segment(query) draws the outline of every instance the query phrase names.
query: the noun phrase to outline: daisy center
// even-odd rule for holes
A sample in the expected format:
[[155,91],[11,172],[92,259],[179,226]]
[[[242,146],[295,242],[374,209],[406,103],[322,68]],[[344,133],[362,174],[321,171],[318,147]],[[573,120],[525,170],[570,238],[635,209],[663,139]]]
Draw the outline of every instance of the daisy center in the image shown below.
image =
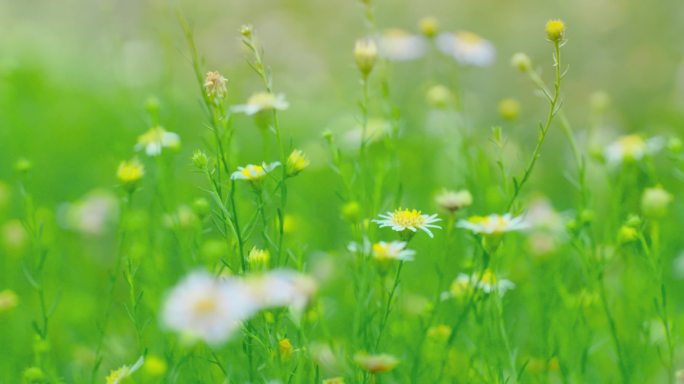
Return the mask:
[[406,228],[410,227],[417,228],[423,226],[425,222],[425,219],[421,213],[421,211],[415,210],[403,209],[405,210],[397,210],[393,213],[392,217],[392,221],[395,225]]
[[194,305],[194,309],[197,314],[203,315],[211,313],[215,311],[217,307],[217,304],[215,299],[211,297],[207,297],[197,301]]

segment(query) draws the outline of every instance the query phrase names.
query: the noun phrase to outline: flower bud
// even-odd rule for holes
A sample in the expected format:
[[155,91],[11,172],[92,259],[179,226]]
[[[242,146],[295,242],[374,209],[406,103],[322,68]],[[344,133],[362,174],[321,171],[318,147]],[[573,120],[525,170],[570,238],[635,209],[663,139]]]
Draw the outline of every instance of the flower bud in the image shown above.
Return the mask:
[[617,240],[619,244],[626,244],[638,240],[638,231],[633,227],[624,225],[619,228],[617,236]]
[[452,191],[444,190],[435,199],[438,205],[442,208],[452,213],[467,207],[471,205],[473,200],[471,193],[467,190],[456,191]]
[[531,70],[532,64],[531,60],[527,54],[520,52],[513,55],[511,59],[511,65],[517,69],[521,72],[525,73]]
[[498,104],[498,112],[501,117],[506,120],[513,121],[517,119],[520,113],[520,103],[516,100],[512,98],[502,99]]
[[437,19],[433,17],[423,17],[419,22],[419,27],[423,35],[429,38],[436,36],[439,31],[439,23]]
[[673,197],[670,193],[666,191],[660,186],[657,186],[653,188],[646,188],[642,196],[641,203],[641,208],[642,212],[647,218],[656,219],[663,218],[666,214]]
[[547,22],[546,27],[546,31],[547,37],[550,41],[555,42],[559,42],[563,40],[565,33],[565,25],[563,21],[557,19],[555,20],[551,20]]
[[208,158],[206,154],[201,150],[196,150],[193,154],[191,159],[194,165],[200,170],[205,170],[208,164]]
[[454,100],[454,96],[452,92],[446,86],[442,85],[434,85],[427,90],[426,96],[426,100],[429,105],[435,108],[441,109],[447,107]]
[[310,165],[310,161],[306,156],[301,150],[296,149],[292,151],[287,160],[287,171],[288,175],[293,176],[297,174],[303,170]]
[[359,70],[364,77],[368,77],[376,63],[378,53],[376,43],[371,39],[366,38],[357,40],[354,51],[354,54],[357,66]]
[[119,166],[117,172],[117,178],[124,188],[130,191],[134,190],[144,175],[144,167],[137,159],[133,159],[129,161],[123,161]]
[[360,204],[356,201],[350,201],[343,205],[341,209],[342,216],[348,221],[352,223],[356,223],[360,220],[361,214],[361,208]]
[[222,99],[226,97],[227,93],[227,79],[223,76],[217,71],[211,71],[206,74],[204,85],[205,92],[206,92],[208,97],[212,99]]
[[264,249],[260,249],[254,246],[250,251],[247,257],[247,261],[251,269],[257,270],[259,269],[263,269],[269,265],[270,259],[270,255],[269,251]]

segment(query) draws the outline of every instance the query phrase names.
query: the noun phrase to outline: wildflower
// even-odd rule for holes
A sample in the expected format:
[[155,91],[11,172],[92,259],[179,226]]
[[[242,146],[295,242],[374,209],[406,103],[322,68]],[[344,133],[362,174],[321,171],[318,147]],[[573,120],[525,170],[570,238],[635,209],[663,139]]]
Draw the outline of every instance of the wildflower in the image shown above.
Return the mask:
[[262,268],[268,265],[270,260],[270,255],[269,251],[264,249],[260,249],[254,246],[250,251],[247,257],[247,261],[251,269],[257,269]]
[[630,134],[622,137],[610,144],[605,148],[604,155],[606,162],[610,165],[618,165],[624,163],[630,163],[637,162],[648,156],[657,152],[663,147],[662,138],[653,138],[646,140],[641,136],[636,134]]
[[652,188],[646,188],[643,193],[641,200],[641,209],[644,216],[653,219],[659,219],[663,217],[667,214],[669,206],[673,199],[673,196],[659,185]]
[[142,356],[131,366],[125,365],[117,369],[110,372],[106,379],[106,384],[118,384],[123,382],[123,380],[129,377],[143,365],[144,361],[144,357]]
[[210,212],[211,207],[209,201],[206,199],[201,197],[196,199],[195,199],[192,204],[192,208],[195,213],[201,218],[203,218],[207,216]]
[[240,34],[245,38],[249,39],[252,37],[253,31],[253,26],[249,24],[244,24],[246,25],[242,25],[240,29]]
[[467,229],[477,234],[490,235],[495,236],[500,235],[506,232],[526,229],[528,226],[520,216],[514,217],[510,214],[499,215],[497,214],[492,214],[488,216],[473,216],[465,220],[461,220],[456,224],[460,228]]
[[378,118],[372,118],[368,120],[365,131],[365,137],[363,127],[360,125],[349,131],[344,136],[345,144],[351,148],[357,148],[363,139],[368,144],[377,142],[389,133],[392,128],[391,124],[386,120]]
[[395,231],[400,232],[404,235],[412,236],[419,229],[427,233],[432,239],[433,235],[429,228],[434,228],[441,229],[441,227],[432,223],[434,223],[442,220],[437,217],[437,214],[427,215],[421,213],[421,211],[415,210],[403,209],[399,208],[393,212],[388,212],[385,214],[380,214],[378,219],[371,220],[380,226],[380,228],[389,227]]
[[452,213],[464,208],[469,207],[472,203],[473,199],[471,194],[468,190],[452,191],[444,189],[440,194],[436,196],[435,200],[440,207]]
[[388,29],[379,37],[379,51],[382,56],[392,61],[409,61],[417,59],[421,57],[425,54],[426,48],[425,40],[420,36],[414,35],[400,29]]
[[425,17],[419,20],[419,28],[423,35],[429,38],[432,38],[436,36],[439,30],[439,23],[437,19],[433,17]]
[[119,166],[117,172],[117,177],[120,183],[127,189],[131,191],[135,188],[144,175],[144,166],[135,158],[128,161],[123,161]]
[[159,377],[164,375],[167,371],[168,367],[166,361],[159,357],[155,355],[148,355],[143,365],[143,370],[147,375],[155,377]]
[[284,94],[275,94],[267,92],[259,92],[252,95],[245,104],[236,105],[231,108],[231,111],[239,113],[243,113],[249,116],[251,116],[263,111],[281,110],[285,110],[289,108],[289,104],[286,100]]
[[223,76],[217,71],[211,71],[207,73],[205,78],[204,87],[205,91],[209,97],[215,100],[222,99],[226,97],[227,93],[227,79]]
[[0,313],[8,312],[17,307],[19,300],[17,295],[14,291],[9,289],[4,289],[6,290],[0,291]]
[[375,260],[380,261],[389,261],[393,260],[408,261],[412,261],[416,251],[405,249],[407,242],[396,241],[388,242],[381,241],[372,245],[372,255]]
[[231,280],[221,279],[202,271],[195,271],[190,274],[174,287],[165,299],[162,318],[165,325],[168,329],[178,332],[190,339],[199,339],[213,345],[219,345],[227,341],[240,324],[255,312],[258,308],[243,285]]
[[546,33],[549,40],[553,42],[559,42],[563,40],[565,33],[565,25],[563,21],[557,19],[555,20],[551,20],[547,22],[546,27]]
[[260,308],[289,307],[294,311],[300,313],[305,309],[317,288],[316,282],[308,276],[294,271],[282,269],[269,272],[263,275],[254,276],[246,279],[245,284],[251,298]]
[[205,170],[208,164],[208,157],[204,151],[200,150],[195,150],[191,158],[192,163],[200,170]]
[[260,165],[256,165],[250,164],[244,167],[238,167],[237,171],[233,172],[231,176],[231,180],[247,180],[251,182],[256,182],[260,181],[270,172],[281,165],[280,162],[273,162],[267,165],[265,162]]
[[506,120],[512,121],[517,119],[520,113],[520,103],[516,99],[510,98],[501,100],[498,104],[498,112],[501,117]]
[[301,150],[296,149],[292,151],[287,160],[287,171],[288,175],[294,176],[306,168],[310,165],[310,161],[306,156]]
[[509,290],[515,289],[515,284],[506,279],[500,279],[489,269],[487,269],[481,273],[474,273],[470,275],[462,274],[464,273],[459,274],[452,284],[448,293],[442,295],[443,297],[447,297],[451,296],[456,298],[461,297],[465,294],[467,288],[472,287],[481,291],[486,294],[489,294],[495,292],[502,296]]
[[454,101],[454,96],[450,89],[445,86],[441,85],[434,85],[427,90],[426,96],[426,100],[429,105],[435,108],[444,108]]
[[69,203],[64,203],[59,206],[58,213],[58,218],[60,225],[67,229],[77,231],[83,234],[90,235],[101,235],[117,221],[119,211],[118,201],[115,195],[108,191],[104,190],[96,190],[91,192],[80,201]]
[[359,70],[364,77],[368,77],[375,65],[377,58],[378,50],[375,42],[369,38],[364,38],[356,41],[354,52],[356,63]]
[[379,354],[371,355],[364,352],[355,354],[354,361],[363,369],[373,374],[389,372],[395,368],[399,364],[399,360],[394,356],[387,354]]
[[442,33],[437,38],[437,46],[443,53],[452,57],[462,65],[466,65],[482,67],[488,66],[493,63],[495,56],[495,49],[492,43],[471,32],[463,31],[454,33]]
[[1,241],[6,250],[14,253],[22,251],[26,246],[28,244],[29,236],[23,224],[19,220],[13,219],[15,220],[10,220],[3,224],[0,228]]
[[531,68],[532,64],[531,60],[527,54],[519,52],[512,56],[511,63],[512,66],[517,69],[521,72],[524,73],[528,72]]
[[176,149],[180,148],[180,137],[175,133],[167,131],[159,125],[150,129],[146,132],[138,137],[138,142],[135,147],[136,150],[144,149],[145,153],[149,156],[157,156],[161,154],[163,148]]
[[279,352],[280,358],[284,360],[288,360],[291,358],[294,351],[294,348],[291,342],[288,338],[284,338],[280,340],[279,340],[278,344],[279,348]]

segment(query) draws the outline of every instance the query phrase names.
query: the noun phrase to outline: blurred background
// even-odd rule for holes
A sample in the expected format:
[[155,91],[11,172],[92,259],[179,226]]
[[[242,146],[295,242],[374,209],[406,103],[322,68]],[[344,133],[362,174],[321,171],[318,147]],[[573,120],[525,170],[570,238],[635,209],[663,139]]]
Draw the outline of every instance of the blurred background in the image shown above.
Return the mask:
[[[361,4],[353,0],[104,1],[100,0],[0,0],[0,182],[9,187],[16,183],[16,159],[27,158],[34,164],[29,183],[37,205],[58,224],[61,206],[78,201],[98,189],[115,191],[115,171],[120,161],[132,157],[136,138],[150,128],[144,105],[152,96],[160,101],[162,126],[180,135],[183,147],[170,160],[175,168],[178,200],[186,202],[203,195],[203,179],[188,160],[195,149],[204,147],[210,138],[177,13],[182,13],[192,26],[205,70],[218,70],[229,79],[229,104],[240,104],[262,87],[247,62],[238,36],[241,24],[253,24],[272,71],[276,92],[283,92],[292,106],[280,115],[286,139],[309,155],[313,166],[294,181],[290,201],[298,221],[297,241],[308,251],[342,249],[349,238],[340,234],[347,227],[340,219],[337,177],[330,171],[323,132],[329,130],[339,137],[358,124],[359,78],[352,53],[355,41],[367,33]],[[443,131],[432,118],[424,96],[431,85],[445,83],[462,97],[466,125],[482,147],[490,148],[491,127],[501,125],[505,135],[512,138],[509,162],[517,175],[533,146],[539,121],[547,114],[547,103],[535,95],[529,81],[510,66],[510,57],[519,50],[527,53],[547,81],[551,80],[552,51],[544,36],[544,23],[554,17],[566,21],[568,42],[562,54],[569,69],[563,88],[564,108],[580,137],[590,126],[608,141],[624,134],[681,135],[684,124],[684,7],[682,0],[644,1],[640,0],[376,0],[377,28],[399,28],[419,34],[418,21],[424,16],[436,16],[443,31],[469,30],[493,42],[497,58],[489,68],[462,68],[432,47],[424,59],[393,64],[389,74],[392,98],[401,114],[402,135],[401,155],[405,200],[427,211],[435,211],[434,194],[443,187],[457,188],[467,184],[448,159],[450,149],[438,147]],[[85,287],[99,287],[105,270],[96,260],[112,257],[114,236],[84,244],[60,233],[65,242],[55,251],[60,261],[52,273],[68,301],[61,308],[56,323],[81,324],[101,313],[96,299]],[[574,198],[559,167],[570,159],[564,136],[556,129],[549,136],[530,188],[551,197],[559,211],[570,207]],[[10,263],[13,241],[22,236],[19,226],[20,198],[6,188],[0,191],[4,262]],[[262,161],[260,136],[251,118],[237,117],[236,126],[242,163]],[[521,104],[520,118],[512,122],[500,118],[497,105],[504,98],[516,98]],[[27,287],[23,275],[4,268],[0,275],[0,286]],[[467,185],[475,192],[477,213],[483,213],[488,191],[485,186]],[[66,344],[91,338],[72,326],[69,333],[53,336]],[[604,91],[610,102],[596,122],[595,92]],[[11,348],[29,361],[30,349],[15,344]],[[27,310],[24,321],[29,322],[34,314]],[[98,265],[97,273],[90,275],[91,264]],[[32,330],[21,330],[27,339]],[[78,355],[76,346],[67,352]]]

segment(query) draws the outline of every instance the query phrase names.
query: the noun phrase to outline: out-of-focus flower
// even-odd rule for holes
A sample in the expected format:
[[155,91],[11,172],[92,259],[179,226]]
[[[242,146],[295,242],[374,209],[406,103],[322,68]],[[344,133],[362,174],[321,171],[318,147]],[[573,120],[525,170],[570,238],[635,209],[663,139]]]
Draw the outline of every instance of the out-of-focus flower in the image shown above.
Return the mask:
[[19,300],[17,295],[14,291],[9,289],[4,289],[6,290],[0,291],[0,313],[8,312],[17,307]]
[[412,34],[400,29],[388,29],[379,37],[379,48],[381,56],[393,61],[408,61],[417,59],[423,56],[426,50],[426,44],[424,38],[420,36]]
[[254,182],[260,181],[270,172],[281,165],[280,162],[273,162],[267,165],[265,162],[260,165],[249,164],[244,167],[240,166],[236,171],[231,174],[231,179],[236,180],[246,180]]
[[421,32],[425,37],[432,38],[438,34],[439,30],[439,24],[438,20],[434,17],[427,16],[429,17],[424,17],[419,20],[419,27]]
[[86,195],[82,200],[72,203],[65,203],[61,205],[58,210],[58,217],[60,224],[65,228],[89,235],[99,235],[104,233],[107,228],[112,226],[118,220],[118,200],[115,195],[105,190],[95,190]]
[[383,262],[395,260],[404,261],[412,261],[416,251],[410,250],[405,248],[407,244],[406,242],[397,241],[387,242],[381,241],[372,245],[372,256],[376,261]]
[[195,150],[191,158],[192,163],[200,170],[205,170],[207,166],[209,161],[208,157],[204,151],[200,150]]
[[0,240],[7,251],[14,252],[19,252],[25,248],[28,243],[29,238],[26,229],[19,220],[13,219],[4,223],[0,230],[1,238]]
[[469,230],[476,234],[491,235],[496,236],[511,231],[516,231],[528,228],[528,224],[520,216],[514,217],[510,214],[498,215],[500,214],[492,214],[488,216],[473,216],[465,220],[461,220],[457,223],[457,227]]
[[673,195],[666,191],[660,185],[652,188],[646,188],[642,194],[641,203],[641,211],[645,217],[653,219],[659,219],[665,216],[668,212],[669,206],[673,199]]
[[342,217],[352,223],[355,223],[359,221],[361,216],[361,208],[360,204],[356,201],[350,201],[341,206],[341,211]]
[[158,126],[149,129],[148,131],[138,137],[138,142],[135,147],[136,150],[144,150],[148,156],[159,156],[162,152],[163,148],[176,149],[180,148],[180,138],[178,134],[167,131],[162,126]]
[[145,173],[144,167],[140,161],[135,158],[131,160],[121,162],[117,170],[117,178],[124,188],[131,190],[135,189],[135,188],[144,175]]
[[142,366],[144,362],[144,357],[142,356],[131,366],[125,365],[117,369],[110,372],[106,379],[106,384],[118,384],[122,383]]
[[272,271],[265,274],[248,277],[244,281],[250,297],[260,308],[287,307],[296,312],[301,313],[306,307],[317,290],[317,283],[309,276],[290,270],[281,269]]
[[443,85],[438,85],[433,86],[429,88],[426,94],[426,101],[431,107],[440,109],[448,107],[456,99],[453,93],[450,89]]
[[359,367],[373,374],[390,372],[399,364],[399,360],[395,356],[388,354],[373,354],[373,355],[363,352],[355,354],[354,360]]
[[279,340],[278,344],[279,348],[279,354],[281,359],[286,361],[289,360],[294,352],[294,348],[291,342],[288,338],[284,338],[280,340]]
[[524,73],[528,72],[532,68],[532,64],[531,60],[527,54],[520,52],[513,54],[511,61],[511,65],[515,68]]
[[519,116],[521,107],[519,102],[515,99],[511,98],[507,98],[500,101],[497,106],[498,112],[501,117],[506,120],[512,121],[516,120]]
[[463,65],[483,67],[491,65],[494,61],[496,52],[493,44],[474,33],[465,31],[453,33],[442,33],[437,38],[437,46],[443,53],[452,57],[458,62]]
[[[365,137],[363,137],[367,145],[379,141],[391,131],[391,124],[386,120],[378,118],[372,118],[367,121],[367,126],[365,130]],[[364,132],[363,127],[358,126],[346,133],[343,138],[346,147],[356,149],[360,145]]]
[[354,51],[355,60],[359,70],[364,77],[367,77],[373,69],[377,60],[378,50],[376,43],[371,38],[364,38],[356,41]]
[[474,288],[488,294],[495,292],[502,296],[508,291],[515,288],[515,284],[508,280],[498,278],[491,269],[487,269],[481,273],[472,273],[471,275],[459,274],[452,284],[449,291],[442,294],[443,298],[453,297],[458,298],[463,296],[469,288]]
[[434,342],[446,342],[451,335],[453,329],[449,326],[444,324],[440,324],[430,327],[427,332],[427,335],[430,340]]
[[307,157],[301,150],[295,149],[289,154],[287,161],[287,173],[290,175],[295,175],[302,171],[310,165],[310,161]]
[[168,228],[175,228],[183,230],[191,229],[196,227],[199,222],[199,218],[195,212],[192,208],[186,205],[179,205],[176,209],[176,211],[164,215],[163,220],[164,225]]
[[414,209],[412,210],[399,208],[392,212],[392,211],[377,216],[380,218],[372,220],[372,221],[378,224],[380,228],[389,227],[393,230],[407,235],[411,235],[419,230],[421,230],[428,234],[431,238],[434,237],[430,229],[431,228],[441,229],[441,227],[433,223],[435,223],[442,220],[435,214],[429,215],[423,214],[419,211]]
[[223,99],[227,94],[227,79],[223,76],[217,71],[211,71],[206,74],[204,85],[205,91],[210,98],[215,100],[218,99]]
[[233,280],[219,278],[202,271],[197,271],[191,273],[173,288],[166,298],[162,314],[163,323],[169,329],[177,332],[191,340],[199,339],[213,345],[219,345],[227,341],[242,322],[248,318],[258,309],[258,305],[252,298],[245,286]]
[[471,193],[467,190],[453,191],[444,189],[441,193],[436,196],[435,200],[440,207],[452,213],[464,208],[468,207],[472,205],[473,199]]
[[231,109],[232,112],[243,113],[249,116],[254,115],[262,111],[285,110],[289,108],[289,104],[286,100],[284,94],[274,94],[267,92],[259,92],[254,94],[247,100],[246,104],[235,105]]
[[622,137],[607,146],[604,151],[604,156],[607,164],[615,166],[620,164],[637,162],[648,156],[656,153],[661,150],[664,144],[662,138],[657,137],[646,139],[637,134],[630,134]]

